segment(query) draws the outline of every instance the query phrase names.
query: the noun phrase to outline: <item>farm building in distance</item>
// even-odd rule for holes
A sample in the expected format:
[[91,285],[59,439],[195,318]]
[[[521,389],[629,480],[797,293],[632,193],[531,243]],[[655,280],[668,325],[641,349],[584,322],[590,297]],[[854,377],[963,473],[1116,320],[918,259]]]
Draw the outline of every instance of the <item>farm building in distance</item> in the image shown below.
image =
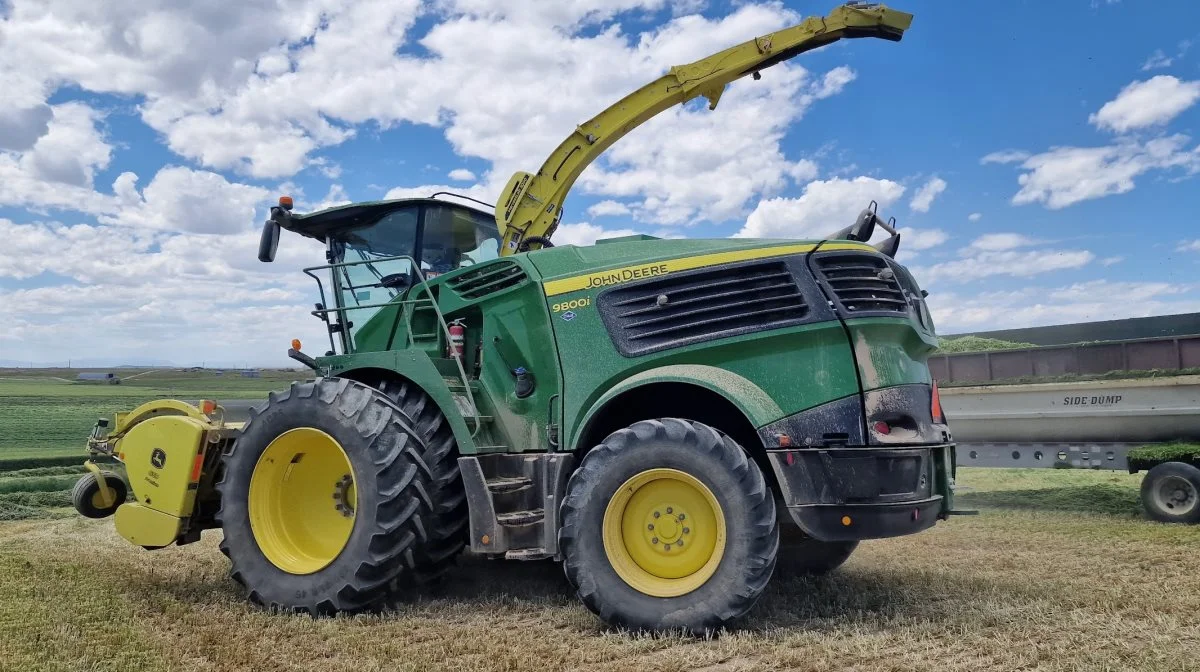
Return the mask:
[[111,372],[82,372],[77,375],[77,381],[82,382],[102,382],[110,384],[119,384],[121,379]]

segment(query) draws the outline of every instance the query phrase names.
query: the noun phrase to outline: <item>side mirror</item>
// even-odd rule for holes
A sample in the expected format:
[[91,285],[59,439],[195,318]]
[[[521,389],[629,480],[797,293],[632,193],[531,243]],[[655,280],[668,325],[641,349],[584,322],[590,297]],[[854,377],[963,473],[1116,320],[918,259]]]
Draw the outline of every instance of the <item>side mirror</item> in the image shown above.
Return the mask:
[[278,246],[280,234],[280,227],[278,223],[272,220],[267,220],[264,224],[261,235],[258,253],[258,258],[260,262],[272,262],[275,258]]

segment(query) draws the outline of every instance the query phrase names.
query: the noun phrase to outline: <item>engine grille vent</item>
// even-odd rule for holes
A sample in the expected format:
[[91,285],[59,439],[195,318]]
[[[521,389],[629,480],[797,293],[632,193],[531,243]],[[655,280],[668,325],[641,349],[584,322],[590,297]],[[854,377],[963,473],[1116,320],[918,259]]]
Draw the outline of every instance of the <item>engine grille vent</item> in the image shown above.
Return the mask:
[[819,255],[815,257],[817,269],[842,306],[847,312],[856,314],[873,313],[907,314],[909,306],[892,267],[882,258],[871,254],[849,252]]
[[468,300],[474,300],[522,284],[527,278],[525,272],[514,261],[488,264],[478,270],[465,273],[449,280],[447,284],[462,298]]
[[609,330],[622,355],[631,356],[707,340],[792,325],[803,320],[809,310],[785,263],[769,262],[668,276],[665,278],[610,290],[598,297],[598,306]]

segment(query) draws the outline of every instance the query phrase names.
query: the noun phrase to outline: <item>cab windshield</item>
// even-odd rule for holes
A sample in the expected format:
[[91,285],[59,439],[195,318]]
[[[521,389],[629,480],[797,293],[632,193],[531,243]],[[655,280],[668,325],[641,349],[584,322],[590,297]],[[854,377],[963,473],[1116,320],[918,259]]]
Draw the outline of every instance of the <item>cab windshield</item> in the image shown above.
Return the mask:
[[349,309],[345,319],[354,324],[350,329],[351,343],[359,330],[388,302],[419,280],[412,266],[414,260],[420,265],[421,275],[427,279],[462,267],[499,257],[499,235],[493,216],[457,205],[425,202],[404,206],[391,211],[369,224],[329,234],[329,242],[336,262],[348,264],[333,269],[340,307]]

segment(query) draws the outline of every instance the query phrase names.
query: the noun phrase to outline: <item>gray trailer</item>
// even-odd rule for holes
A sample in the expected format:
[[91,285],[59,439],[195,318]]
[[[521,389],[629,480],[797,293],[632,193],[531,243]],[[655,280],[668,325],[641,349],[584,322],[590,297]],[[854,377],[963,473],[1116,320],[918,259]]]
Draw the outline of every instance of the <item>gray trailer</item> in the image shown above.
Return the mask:
[[975,467],[1111,469],[1132,472],[1147,471],[1141,489],[1142,504],[1152,518],[1165,522],[1200,523],[1200,447],[1195,451],[1136,451],[1131,460],[1130,451],[1150,446],[1183,443],[1200,444],[1200,375],[1177,375],[1150,378],[1021,384],[995,384],[941,388],[941,402],[956,441],[958,465]]

